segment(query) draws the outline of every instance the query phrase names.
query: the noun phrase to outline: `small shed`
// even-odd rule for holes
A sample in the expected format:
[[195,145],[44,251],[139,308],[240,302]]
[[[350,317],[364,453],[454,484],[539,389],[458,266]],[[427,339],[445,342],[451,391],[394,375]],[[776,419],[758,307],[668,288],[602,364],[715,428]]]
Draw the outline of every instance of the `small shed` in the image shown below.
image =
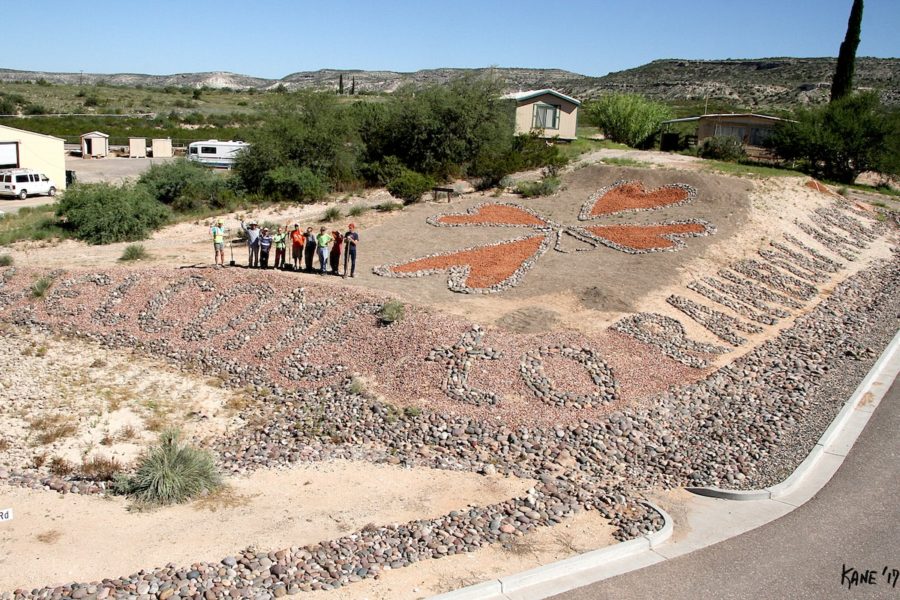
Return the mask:
[[81,149],[83,158],[99,158],[106,157],[109,152],[109,136],[99,131],[95,131],[86,133],[81,136]]
[[516,104],[515,133],[519,135],[537,132],[540,137],[549,138],[557,137],[563,140],[573,140],[577,138],[576,130],[577,126],[577,114],[581,101],[551,89],[542,89],[506,94],[504,98],[514,100]]
[[774,116],[751,113],[738,114],[734,113],[727,114],[711,114],[664,121],[663,125],[668,126],[672,124],[690,122],[697,122],[697,142],[701,143],[708,138],[718,136],[724,136],[736,138],[745,146],[760,147],[764,146],[766,140],[773,132],[778,123],[785,120]]
[[145,158],[147,154],[146,138],[129,138],[129,158]]
[[153,158],[171,158],[173,154],[172,142],[170,138],[152,139],[151,151]]
[[51,136],[0,125],[0,168],[23,168],[35,170],[49,177],[53,182],[57,190],[64,190],[66,186],[66,177],[64,140]]

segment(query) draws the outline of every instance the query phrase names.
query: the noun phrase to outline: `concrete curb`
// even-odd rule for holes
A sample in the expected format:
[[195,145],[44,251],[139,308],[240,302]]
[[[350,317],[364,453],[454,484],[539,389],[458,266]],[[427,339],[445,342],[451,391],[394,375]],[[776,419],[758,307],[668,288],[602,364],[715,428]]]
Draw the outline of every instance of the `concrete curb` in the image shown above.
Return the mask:
[[858,419],[862,429],[890,386],[879,385],[879,380],[886,377],[891,380],[897,375],[898,365],[894,364],[900,357],[900,332],[898,332],[882,353],[879,358],[833,420],[804,460],[787,479],[777,484],[758,490],[730,490],[713,487],[687,487],[687,491],[703,496],[736,501],[745,501],[775,499],[788,495],[814,470],[825,453],[836,454],[845,456],[846,452],[835,451],[835,446],[853,444],[859,432],[848,432],[847,425],[857,413],[863,413]]
[[641,501],[644,505],[660,514],[664,523],[660,530],[640,537],[515,574],[477,584],[432,597],[430,600],[507,600],[513,595],[517,597],[533,597],[536,592],[539,597],[543,597],[541,589],[547,589],[554,593],[566,591],[557,585],[562,580],[585,575],[610,562],[628,558],[655,548],[670,538],[673,532],[673,520],[663,509],[648,501]]
[[[823,487],[838,468],[900,371],[900,332],[899,330],[804,460],[787,479],[775,485],[758,490],[730,490],[712,487],[685,488],[697,495],[716,499],[740,501],[737,506],[752,505],[751,501],[761,501],[759,505],[780,505],[781,512],[768,508],[769,517],[752,525],[750,529],[760,526],[799,506],[789,496],[795,493],[811,495]],[[673,536],[673,521],[665,511],[650,502],[643,503],[663,516],[664,526],[658,532],[530,570],[435,596],[429,600],[512,600],[545,598],[677,556],[738,535],[747,529],[730,533],[692,547],[673,552],[672,544],[663,545]],[[801,486],[810,474],[815,475],[809,485]]]

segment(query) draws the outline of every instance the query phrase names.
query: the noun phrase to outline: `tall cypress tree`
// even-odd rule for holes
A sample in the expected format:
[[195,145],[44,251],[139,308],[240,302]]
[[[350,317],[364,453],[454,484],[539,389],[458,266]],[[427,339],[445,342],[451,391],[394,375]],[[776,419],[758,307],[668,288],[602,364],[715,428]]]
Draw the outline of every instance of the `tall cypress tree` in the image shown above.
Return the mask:
[[355,77],[353,77],[351,82],[350,95],[355,95]]
[[831,102],[849,95],[852,91],[856,54],[860,40],[860,36],[863,7],[863,0],[854,0],[851,10],[846,35],[841,45],[831,89]]
[[344,91],[344,89],[343,74],[340,74],[339,81],[339,89],[338,91],[339,95],[343,95]]

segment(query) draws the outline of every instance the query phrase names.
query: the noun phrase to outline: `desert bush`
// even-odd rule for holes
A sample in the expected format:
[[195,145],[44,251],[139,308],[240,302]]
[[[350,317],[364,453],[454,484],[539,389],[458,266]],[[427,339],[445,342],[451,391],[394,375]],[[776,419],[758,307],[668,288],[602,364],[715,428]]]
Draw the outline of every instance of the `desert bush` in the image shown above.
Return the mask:
[[569,161],[556,144],[540,137],[536,132],[513,137],[508,144],[500,142],[487,147],[474,159],[468,170],[469,175],[478,178],[477,188],[486,189],[500,185],[503,178],[512,173],[532,168],[543,167],[554,177]]
[[3,254],[5,255],[0,255],[0,267],[8,267],[12,265],[14,261],[12,256],[7,254]]
[[714,136],[704,140],[698,150],[698,155],[703,158],[734,162],[746,157],[746,153],[740,140],[734,137],[728,136]]
[[403,303],[398,300],[388,300],[383,304],[378,313],[379,318],[382,324],[389,325],[402,319],[405,313],[405,307]]
[[199,180],[207,181],[218,176],[208,168],[183,158],[178,158],[173,161],[162,164],[154,164],[138,178],[137,183],[147,188],[153,198],[164,204],[173,204],[182,194],[190,184],[195,183]]
[[362,168],[362,174],[366,180],[370,183],[381,186],[385,186],[392,180],[402,175],[404,168],[403,163],[395,156],[388,156],[378,161],[364,164]]
[[119,260],[125,262],[141,260],[147,259],[149,256],[143,244],[129,244],[124,250]]
[[884,107],[876,93],[864,93],[844,97],[821,107],[798,111],[794,121],[780,122],[768,143],[782,158],[799,161],[801,169],[815,177],[832,180],[847,184],[853,183],[858,175],[866,171],[874,171],[885,174],[900,174],[900,109]]
[[379,212],[392,212],[402,210],[404,204],[393,202],[388,201],[379,204],[374,207]]
[[61,477],[65,477],[75,472],[76,468],[72,463],[64,458],[55,455],[50,461],[48,467],[51,474]]
[[421,198],[423,194],[430,190],[435,184],[434,179],[430,177],[405,168],[403,168],[400,175],[391,180],[387,185],[387,190],[395,197],[402,199],[406,205],[407,204],[418,202]]
[[561,183],[558,177],[546,177],[537,181],[525,182],[518,183],[515,192],[527,198],[553,195],[559,188]]
[[369,207],[363,204],[358,204],[351,207],[348,211],[348,215],[352,217],[357,217],[363,215],[371,209]]
[[323,213],[322,221],[327,222],[332,222],[337,220],[342,217],[342,213],[340,208],[336,206],[331,206]]
[[265,176],[262,189],[264,193],[280,199],[303,202],[313,202],[321,199],[326,196],[329,190],[326,182],[309,168],[292,165],[283,165],[268,171]]
[[65,219],[66,226],[74,236],[90,244],[103,244],[144,239],[153,231],[164,225],[169,220],[169,212],[167,208],[152,197],[146,186],[116,186],[105,183],[95,184],[76,184],[69,189],[59,202],[57,209],[57,215]]
[[38,279],[33,283],[30,289],[31,296],[35,298],[40,298],[44,297],[49,289],[52,285],[53,281],[50,277],[45,276]]
[[117,477],[114,489],[119,492],[130,496],[139,502],[154,505],[166,505],[184,502],[205,492],[211,492],[221,486],[221,478],[216,470],[213,458],[208,452],[183,444],[178,431],[169,429],[160,434],[160,442],[141,458],[134,474],[130,477]]
[[114,458],[110,458],[98,455],[83,461],[79,469],[79,474],[82,478],[97,481],[113,481],[123,470],[121,463]]
[[635,147],[644,147],[652,142],[654,136],[663,121],[672,117],[670,109],[664,105],[650,100],[638,94],[609,94],[600,98],[584,107],[584,112],[589,122],[600,128],[609,139]]

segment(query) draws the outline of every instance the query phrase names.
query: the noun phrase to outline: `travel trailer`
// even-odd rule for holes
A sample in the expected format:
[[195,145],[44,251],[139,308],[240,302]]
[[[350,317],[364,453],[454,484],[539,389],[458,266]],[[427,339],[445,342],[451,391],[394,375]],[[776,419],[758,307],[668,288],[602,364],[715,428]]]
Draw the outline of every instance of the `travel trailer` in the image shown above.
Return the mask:
[[188,152],[187,156],[188,160],[195,161],[208,166],[223,168],[231,168],[238,152],[250,144],[239,141],[228,141],[208,140],[190,143],[188,147]]

